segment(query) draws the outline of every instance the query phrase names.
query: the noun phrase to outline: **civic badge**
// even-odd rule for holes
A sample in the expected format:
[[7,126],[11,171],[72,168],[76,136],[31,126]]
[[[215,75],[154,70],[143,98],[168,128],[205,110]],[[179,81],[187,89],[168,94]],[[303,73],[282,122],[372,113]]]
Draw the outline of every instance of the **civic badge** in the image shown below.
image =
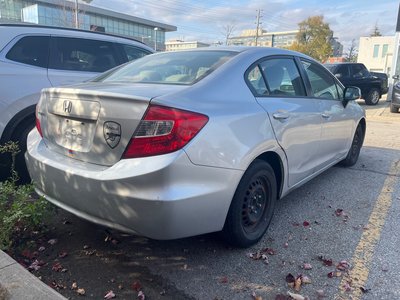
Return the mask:
[[103,127],[103,131],[105,140],[109,147],[113,149],[119,144],[121,137],[121,128],[120,124],[117,123],[112,121],[108,121],[104,123]]

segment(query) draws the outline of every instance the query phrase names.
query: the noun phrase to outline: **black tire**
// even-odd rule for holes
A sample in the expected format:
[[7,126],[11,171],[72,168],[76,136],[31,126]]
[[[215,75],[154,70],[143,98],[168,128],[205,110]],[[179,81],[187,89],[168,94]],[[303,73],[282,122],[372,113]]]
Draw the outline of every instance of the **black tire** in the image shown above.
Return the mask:
[[380,91],[378,89],[374,88],[372,88],[367,95],[366,100],[365,98],[365,103],[368,105],[377,105],[379,102],[380,96],[381,98]]
[[275,175],[273,169],[267,162],[260,160],[255,160],[249,167],[243,176],[235,192],[225,223],[223,230],[223,235],[227,242],[232,245],[245,248],[257,243],[261,239],[268,228],[272,218],[275,204],[277,197],[277,185]]
[[340,165],[347,167],[353,166],[357,161],[360,153],[361,148],[363,144],[364,138],[365,133],[361,125],[362,124],[359,124],[355,132],[352,143],[351,147],[345,159],[340,162]]
[[399,108],[397,107],[392,104],[390,106],[390,112],[393,113],[398,113],[399,112]]
[[30,183],[31,181],[26,165],[25,158],[24,156],[27,149],[27,137],[29,133],[35,125],[35,121],[34,117],[30,117],[22,122],[16,129],[13,134],[11,140],[17,142],[18,142],[20,152],[16,155],[15,168],[18,174],[19,178],[18,183],[23,184]]

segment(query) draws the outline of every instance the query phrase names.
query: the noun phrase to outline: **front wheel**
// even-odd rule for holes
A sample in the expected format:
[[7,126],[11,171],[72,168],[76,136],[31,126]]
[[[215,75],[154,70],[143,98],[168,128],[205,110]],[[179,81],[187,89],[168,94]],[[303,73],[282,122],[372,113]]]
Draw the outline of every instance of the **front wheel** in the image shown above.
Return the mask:
[[347,167],[353,166],[357,161],[360,153],[361,148],[363,144],[364,136],[364,131],[360,123],[357,127],[352,143],[351,147],[346,157],[343,161],[340,162],[340,165]]
[[272,219],[275,202],[277,198],[277,185],[275,175],[273,169],[267,162],[260,160],[255,160],[246,171],[239,184],[234,195],[225,223],[223,230],[223,234],[225,238],[230,244],[240,247],[248,247],[258,242],[262,237],[266,231]]
[[378,104],[380,97],[380,93],[378,89],[374,88],[370,90],[365,100],[366,104],[369,105],[374,105]]

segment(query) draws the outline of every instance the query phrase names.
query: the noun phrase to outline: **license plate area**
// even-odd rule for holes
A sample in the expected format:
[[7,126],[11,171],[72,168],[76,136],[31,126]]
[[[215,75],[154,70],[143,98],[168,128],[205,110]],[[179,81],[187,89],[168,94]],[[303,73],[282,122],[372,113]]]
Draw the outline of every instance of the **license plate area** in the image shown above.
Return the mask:
[[60,118],[59,116],[57,126],[55,126],[57,129],[54,135],[56,144],[65,148],[71,150],[78,152],[89,152],[91,147],[94,133],[95,126],[95,122],[86,120],[84,121],[80,120],[76,120],[68,118]]

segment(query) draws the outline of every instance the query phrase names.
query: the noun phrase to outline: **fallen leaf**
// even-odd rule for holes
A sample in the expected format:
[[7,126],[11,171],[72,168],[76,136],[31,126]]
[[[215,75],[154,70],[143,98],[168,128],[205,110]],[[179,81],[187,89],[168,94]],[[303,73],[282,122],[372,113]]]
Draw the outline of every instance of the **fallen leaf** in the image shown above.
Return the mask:
[[39,260],[35,259],[29,266],[28,269],[30,270],[37,271],[45,264],[44,261]]
[[333,278],[334,276],[334,272],[330,272],[327,274],[328,278]]
[[367,293],[372,289],[368,289],[364,287],[360,287],[360,289],[363,293]]
[[321,260],[325,266],[331,266],[333,265],[333,261],[332,259],[328,259],[322,256],[318,256],[319,260]]
[[108,291],[104,297],[104,299],[108,299],[106,300],[111,299],[116,297],[116,296],[112,290]]
[[339,208],[335,210],[335,215],[339,217],[340,216],[342,215],[343,211],[343,209],[339,209]]
[[137,298],[139,299],[137,300],[145,300],[145,296],[143,292],[141,291],[139,291],[138,294]]
[[262,300],[262,297],[261,296],[257,296],[255,292],[253,291],[251,295],[253,299],[254,300]]
[[60,272],[63,268],[63,267],[60,262],[55,262],[52,267],[52,270],[58,272]]
[[285,247],[283,248],[288,248],[289,245],[288,242],[285,242],[283,246]]
[[295,282],[295,278],[290,272],[286,277],[286,282],[289,283],[293,283]]
[[303,295],[292,293],[288,291],[287,294],[295,300],[305,300],[305,297],[301,296]]
[[306,270],[311,270],[312,269],[312,265],[309,263],[304,263],[303,265],[303,269]]
[[304,227],[306,227],[310,225],[310,223],[308,221],[304,221],[303,224]]
[[85,293],[85,289],[81,288],[79,288],[76,290],[78,295],[85,295],[86,291]]
[[53,245],[57,243],[57,239],[51,239],[47,241],[49,242],[48,243],[51,245]]
[[74,290],[76,290],[78,287],[77,282],[73,281],[72,286],[71,284],[71,289]]
[[270,255],[275,255],[276,253],[277,252],[273,249],[271,248],[266,248],[261,251],[264,253],[266,253]]
[[311,279],[307,276],[301,276],[301,280],[302,284],[311,284]]
[[337,269],[343,271],[347,270],[350,266],[350,264],[345,260],[343,260],[339,262],[336,267]]
[[294,288],[298,293],[301,289],[301,287],[302,281],[301,276],[299,276],[295,279]]
[[220,281],[218,282],[223,283],[225,284],[228,283],[228,278],[226,276],[222,276],[224,277],[220,278]]
[[43,252],[46,248],[44,246],[40,246],[42,247],[39,247],[38,251]]
[[347,281],[343,286],[344,290],[347,292],[351,291],[352,289],[349,283]]
[[58,256],[59,258],[63,258],[67,256],[69,254],[65,251],[61,251],[63,252],[60,252]]
[[142,288],[142,286],[140,282],[138,281],[134,281],[132,284],[132,289],[137,292],[139,292]]
[[29,259],[33,259],[35,257],[34,253],[29,250],[26,249],[22,251],[21,254],[24,257]]

